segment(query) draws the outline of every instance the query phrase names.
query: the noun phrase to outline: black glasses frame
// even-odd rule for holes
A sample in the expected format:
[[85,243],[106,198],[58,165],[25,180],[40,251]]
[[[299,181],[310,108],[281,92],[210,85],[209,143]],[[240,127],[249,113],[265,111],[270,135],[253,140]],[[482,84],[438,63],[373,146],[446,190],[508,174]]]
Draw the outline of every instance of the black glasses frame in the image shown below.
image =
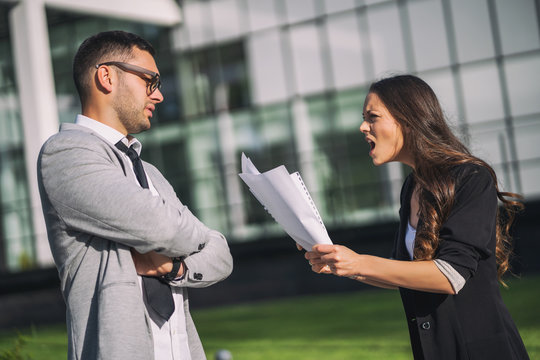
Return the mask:
[[[157,90],[161,88],[161,82],[160,75],[157,73],[136,65],[131,64],[123,62],[114,61],[110,61],[95,65],[97,70],[100,66],[108,65],[106,66],[113,65],[118,67],[124,71],[133,73],[139,76],[146,81],[147,85],[147,95],[149,96]],[[151,78],[146,77],[145,75],[151,76]]]

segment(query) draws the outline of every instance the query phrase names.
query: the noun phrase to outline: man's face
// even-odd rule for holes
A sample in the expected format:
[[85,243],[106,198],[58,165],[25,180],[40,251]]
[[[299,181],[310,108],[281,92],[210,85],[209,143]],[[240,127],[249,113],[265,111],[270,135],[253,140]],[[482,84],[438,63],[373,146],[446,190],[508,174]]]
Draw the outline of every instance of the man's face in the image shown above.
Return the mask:
[[[147,130],[151,127],[150,119],[153,115],[155,109],[155,105],[163,101],[163,96],[158,88],[149,95],[147,90],[148,86],[149,75],[128,72],[118,69],[120,82],[112,106],[116,113],[121,124],[125,129],[128,134],[135,134]],[[134,47],[133,52],[133,58],[126,62],[157,73],[159,73],[154,59],[151,54]]]

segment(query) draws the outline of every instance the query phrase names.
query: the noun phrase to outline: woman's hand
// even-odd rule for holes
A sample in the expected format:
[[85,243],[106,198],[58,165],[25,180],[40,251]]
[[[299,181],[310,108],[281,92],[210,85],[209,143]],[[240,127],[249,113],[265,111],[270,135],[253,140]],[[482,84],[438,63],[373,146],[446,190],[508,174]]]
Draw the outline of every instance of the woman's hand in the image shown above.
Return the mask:
[[338,245],[316,244],[311,251],[306,252],[305,257],[309,262],[314,272],[319,273],[336,274],[334,275],[348,277],[356,279],[361,276],[362,256],[344,246]]

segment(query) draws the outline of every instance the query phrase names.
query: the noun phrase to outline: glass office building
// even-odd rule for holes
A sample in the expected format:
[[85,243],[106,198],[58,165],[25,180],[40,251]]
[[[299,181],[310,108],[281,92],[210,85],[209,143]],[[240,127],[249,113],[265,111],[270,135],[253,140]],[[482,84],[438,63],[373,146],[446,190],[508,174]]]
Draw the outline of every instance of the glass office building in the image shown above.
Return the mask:
[[[455,131],[477,155],[488,161],[497,170],[503,189],[523,193],[528,201],[540,200],[540,147],[536,144],[540,139],[540,10],[535,0],[287,0],[186,0],[175,4],[181,9],[182,21],[169,26],[118,12],[111,19],[80,9],[63,8],[55,0],[50,7],[45,0],[45,16],[58,122],[72,122],[80,108],[71,75],[71,59],[82,40],[96,32],[113,28],[136,32],[152,42],[158,53],[156,59],[162,76],[165,101],[157,107],[151,131],[138,135],[143,144],[143,158],[155,164],[170,181],[180,198],[206,224],[225,233],[231,243],[257,241],[283,233],[239,179],[241,153],[247,154],[262,171],[284,164],[291,171],[299,170],[329,230],[356,229],[378,222],[396,220],[401,183],[408,170],[395,163],[377,167],[371,164],[368,147],[360,130],[363,100],[370,82],[390,74],[413,73],[425,79],[434,88]],[[33,217],[37,216],[32,168],[25,153],[30,147],[23,128],[21,109],[33,106],[23,101],[15,75],[20,64],[13,57],[13,18],[9,14],[21,1],[0,1],[0,238],[0,271],[16,271],[33,265],[46,266],[51,262],[44,253],[43,234]]]
[[33,265],[35,256],[33,229],[31,220],[30,203],[24,156],[24,142],[20,117],[20,106],[14,74],[14,66],[9,35],[7,27],[7,11],[0,4],[0,157],[0,270],[29,268]]

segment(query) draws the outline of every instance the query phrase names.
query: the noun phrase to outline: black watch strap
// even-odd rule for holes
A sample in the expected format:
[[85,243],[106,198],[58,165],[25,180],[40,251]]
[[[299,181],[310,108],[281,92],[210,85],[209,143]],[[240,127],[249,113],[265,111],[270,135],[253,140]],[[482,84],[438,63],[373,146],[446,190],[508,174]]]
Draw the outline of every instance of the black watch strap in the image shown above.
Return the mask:
[[162,276],[163,280],[168,281],[172,281],[178,277],[178,272],[181,266],[183,259],[183,257],[176,257],[172,259],[173,266],[172,271]]

